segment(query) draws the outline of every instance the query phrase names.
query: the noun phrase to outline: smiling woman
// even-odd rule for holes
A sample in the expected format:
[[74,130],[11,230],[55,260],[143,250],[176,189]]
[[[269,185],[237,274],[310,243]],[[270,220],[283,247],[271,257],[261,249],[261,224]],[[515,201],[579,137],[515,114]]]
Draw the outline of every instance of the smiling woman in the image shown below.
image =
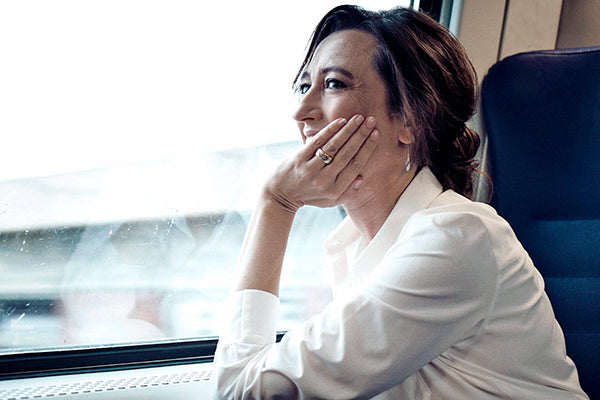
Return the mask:
[[[347,4],[330,10],[316,26],[296,83],[301,98],[294,117],[306,144],[277,166],[261,187],[239,257],[236,284],[223,309],[223,324],[215,357],[218,398],[403,399],[588,399],[579,384],[575,365],[566,355],[564,337],[545,292],[543,280],[509,226],[490,206],[470,200],[479,136],[465,125],[476,108],[476,74],[461,44],[445,28],[424,13],[402,7],[375,12]],[[275,337],[280,299],[286,291],[280,288],[288,239],[297,213],[306,206],[327,207],[342,206],[347,215],[324,242],[333,277],[333,300],[319,313],[299,327],[288,331],[277,344]]]

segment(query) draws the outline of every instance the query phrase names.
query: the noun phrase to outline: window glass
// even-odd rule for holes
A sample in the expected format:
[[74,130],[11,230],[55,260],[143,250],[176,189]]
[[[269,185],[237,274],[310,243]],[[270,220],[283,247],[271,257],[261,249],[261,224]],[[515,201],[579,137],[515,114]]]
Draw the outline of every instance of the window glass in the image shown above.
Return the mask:
[[[133,342],[217,335],[216,306],[227,295],[254,198],[266,173],[301,144],[291,115],[297,101],[290,88],[312,29],[326,11],[343,2],[320,0],[296,2],[264,1],[203,2],[195,1],[53,1],[1,2],[0,9],[0,129],[3,141],[0,154],[0,353],[31,349]],[[290,329],[321,309],[330,297],[322,246],[323,240],[343,216],[339,209],[301,208],[293,227],[283,273],[281,330]],[[364,6],[376,10],[412,2],[368,0]]]

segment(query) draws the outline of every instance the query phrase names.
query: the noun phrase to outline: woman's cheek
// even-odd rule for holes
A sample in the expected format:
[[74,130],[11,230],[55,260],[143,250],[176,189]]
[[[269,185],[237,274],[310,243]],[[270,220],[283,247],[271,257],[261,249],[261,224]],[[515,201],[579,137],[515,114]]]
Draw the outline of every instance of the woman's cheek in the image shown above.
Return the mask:
[[345,95],[341,94],[335,101],[331,106],[331,113],[330,122],[338,118],[344,118],[349,119],[355,115],[360,114],[366,117],[366,113],[368,108],[365,104],[355,97],[349,95]]

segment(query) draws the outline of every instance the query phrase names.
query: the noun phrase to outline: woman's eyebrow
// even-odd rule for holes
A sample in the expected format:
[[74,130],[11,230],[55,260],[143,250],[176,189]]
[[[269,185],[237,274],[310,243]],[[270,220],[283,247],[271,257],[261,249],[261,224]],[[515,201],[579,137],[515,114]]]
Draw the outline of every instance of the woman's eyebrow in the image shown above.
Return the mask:
[[344,75],[350,79],[354,79],[354,75],[349,71],[344,68],[336,66],[329,66],[331,67],[326,67],[321,70],[321,74],[326,74],[330,72],[336,72],[340,73]]
[[[340,73],[344,75],[350,79],[354,79],[354,75],[351,72],[344,68],[337,66],[330,66],[324,68],[320,70],[320,74],[322,75],[326,74],[330,72],[336,72]],[[301,81],[306,79],[310,79],[310,73],[306,71],[304,71],[300,76],[299,80]]]
[[304,79],[309,79],[310,77],[310,73],[306,71],[303,71],[298,80],[301,81],[306,80]]

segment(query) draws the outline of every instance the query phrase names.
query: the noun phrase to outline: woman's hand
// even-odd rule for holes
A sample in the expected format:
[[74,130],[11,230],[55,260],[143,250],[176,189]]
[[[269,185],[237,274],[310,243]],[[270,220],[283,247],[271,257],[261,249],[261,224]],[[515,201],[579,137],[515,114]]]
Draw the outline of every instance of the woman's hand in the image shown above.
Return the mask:
[[[325,127],[303,146],[296,154],[284,161],[270,178],[265,185],[263,194],[279,203],[290,212],[294,212],[303,205],[313,205],[323,207],[329,207],[339,204],[339,199],[347,190],[357,189],[361,178],[360,174],[376,145],[379,138],[375,118],[370,117],[365,120],[361,115],[356,115],[348,121],[341,119],[335,120]],[[333,159],[327,164],[315,154],[319,148]]]
[[[339,204],[339,199],[346,191],[357,189],[361,179],[360,174],[378,142],[379,136],[374,118],[370,117],[365,121],[362,116],[355,116],[348,121],[341,119],[334,121],[320,131],[295,154],[280,165],[263,188],[263,195],[259,198],[248,227],[239,260],[237,290],[254,289],[266,291],[278,295],[281,270],[287,242],[296,210],[303,205],[313,205],[327,207]],[[320,148],[333,159],[327,164],[314,154]]]

